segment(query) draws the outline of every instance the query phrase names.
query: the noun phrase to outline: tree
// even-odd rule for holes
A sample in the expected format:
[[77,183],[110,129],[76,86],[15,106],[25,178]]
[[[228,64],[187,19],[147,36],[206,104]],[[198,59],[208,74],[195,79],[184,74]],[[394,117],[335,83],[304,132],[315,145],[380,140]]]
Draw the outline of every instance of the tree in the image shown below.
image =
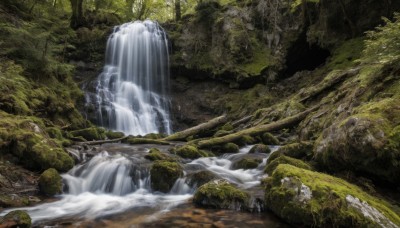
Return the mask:
[[72,28],[77,28],[82,25],[83,19],[83,0],[70,0],[72,12],[71,20],[71,24],[70,24]]

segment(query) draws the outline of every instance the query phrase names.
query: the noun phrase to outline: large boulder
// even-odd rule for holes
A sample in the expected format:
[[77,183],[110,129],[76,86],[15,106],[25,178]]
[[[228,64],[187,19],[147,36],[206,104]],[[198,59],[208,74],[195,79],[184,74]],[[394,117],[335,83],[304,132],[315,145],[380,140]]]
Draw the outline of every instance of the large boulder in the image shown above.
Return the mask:
[[392,205],[385,201],[374,197],[364,192],[358,187],[338,178],[324,174],[303,169],[293,166],[285,164],[281,164],[276,168],[271,177],[265,180],[266,185],[265,196],[265,206],[287,222],[295,226],[316,227],[389,227],[394,228],[400,226],[400,216],[393,209]]
[[54,168],[50,168],[43,172],[39,178],[39,189],[41,193],[46,195],[51,196],[58,194],[62,192],[62,179],[58,172]]
[[225,180],[215,180],[205,184],[198,188],[193,198],[193,202],[197,205],[205,207],[221,209],[230,209],[241,210],[246,209],[249,199],[249,195],[245,192],[238,189]]
[[394,98],[388,98],[375,102],[371,102],[356,109],[357,113],[343,120],[334,122],[329,128],[325,129],[317,141],[314,148],[314,156],[316,160],[322,168],[337,172],[345,170],[350,170],[356,173],[364,174],[368,174],[369,178],[397,185],[400,183],[400,159],[400,104],[398,99]]
[[166,161],[156,161],[152,166],[150,171],[151,175],[151,186],[153,190],[163,192],[165,193],[170,191],[177,179],[181,177],[183,174],[183,170],[181,166],[176,162]]
[[296,167],[308,170],[312,170],[312,168],[310,165],[303,161],[299,159],[293,158],[283,155],[280,156],[273,159],[269,159],[267,162],[267,166],[265,168],[265,172],[270,175],[271,175],[276,168],[281,164],[289,164]]
[[185,145],[181,147],[180,147],[175,150],[175,153],[179,156],[183,158],[194,159],[196,159],[202,157],[206,157],[208,156],[206,152],[203,151],[192,145]]

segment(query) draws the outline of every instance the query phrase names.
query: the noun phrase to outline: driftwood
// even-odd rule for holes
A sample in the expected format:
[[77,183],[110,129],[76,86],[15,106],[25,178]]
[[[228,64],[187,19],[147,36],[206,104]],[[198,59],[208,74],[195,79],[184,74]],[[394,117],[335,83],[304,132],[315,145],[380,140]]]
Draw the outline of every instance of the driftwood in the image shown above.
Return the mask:
[[226,143],[235,141],[246,135],[254,136],[262,134],[262,133],[281,129],[292,126],[297,123],[301,122],[307,115],[318,108],[319,108],[319,104],[307,110],[290,117],[268,124],[253,127],[231,134],[225,136],[202,140],[197,143],[200,148],[205,148]]
[[203,131],[212,129],[227,122],[227,118],[225,115],[218,117],[211,120],[205,123],[203,123],[194,127],[175,133],[161,140],[170,141],[175,141],[184,140],[188,137],[194,135],[195,135]]
[[124,137],[115,139],[105,140],[90,141],[84,142],[77,142],[78,145],[99,145],[107,143],[114,143],[119,142],[126,139],[127,138],[129,137],[127,136]]

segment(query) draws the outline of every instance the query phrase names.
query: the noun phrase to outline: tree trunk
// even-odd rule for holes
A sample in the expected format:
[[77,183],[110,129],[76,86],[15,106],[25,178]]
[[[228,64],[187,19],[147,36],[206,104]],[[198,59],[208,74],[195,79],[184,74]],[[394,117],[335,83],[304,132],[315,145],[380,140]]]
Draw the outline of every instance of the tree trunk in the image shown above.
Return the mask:
[[254,136],[259,135],[263,133],[281,129],[292,126],[300,122],[310,113],[320,107],[317,105],[305,111],[290,117],[268,124],[254,127],[250,128],[231,134],[225,136],[208,139],[199,141],[198,144],[199,148],[205,148],[223,144],[235,141],[246,135]]
[[212,129],[227,122],[227,118],[225,115],[213,119],[205,123],[203,123],[199,125],[171,135],[163,139],[163,140],[170,141],[175,141],[184,140],[188,137],[194,135],[195,135],[203,131]]
[[83,21],[83,0],[70,0],[72,12],[71,21],[71,27],[76,29],[77,28],[81,26]]
[[176,21],[179,21],[181,18],[181,4],[180,0],[175,0],[175,17]]

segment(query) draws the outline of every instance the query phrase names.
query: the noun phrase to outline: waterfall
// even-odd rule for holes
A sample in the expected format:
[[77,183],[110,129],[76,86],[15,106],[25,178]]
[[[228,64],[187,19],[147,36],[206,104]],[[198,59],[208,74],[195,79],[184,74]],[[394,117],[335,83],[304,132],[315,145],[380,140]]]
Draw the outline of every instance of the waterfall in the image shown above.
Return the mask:
[[172,132],[169,114],[169,105],[170,103],[168,95],[169,83],[169,67],[168,42],[166,34],[162,28],[155,22],[147,20],[143,22],[139,21],[124,24],[114,28],[114,31],[108,39],[106,53],[106,62],[103,71],[98,77],[96,87],[96,94],[97,118],[101,126],[117,131],[121,131],[127,134],[138,135],[144,135],[150,133],[165,133],[169,134]]

